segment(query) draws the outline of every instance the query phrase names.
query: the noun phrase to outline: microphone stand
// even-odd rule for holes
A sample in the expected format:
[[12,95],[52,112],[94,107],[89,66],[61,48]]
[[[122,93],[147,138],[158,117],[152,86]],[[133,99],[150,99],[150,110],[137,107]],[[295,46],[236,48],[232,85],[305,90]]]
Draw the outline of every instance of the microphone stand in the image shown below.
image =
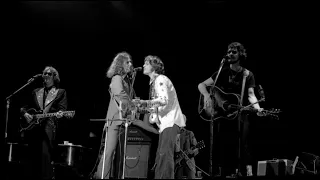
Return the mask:
[[136,75],[137,71],[133,71],[132,74],[132,79],[131,77],[132,80],[131,85],[131,89],[132,91],[130,93],[130,98],[132,98],[133,94],[133,87]]
[[[129,125],[128,118],[125,118],[125,124],[124,141],[124,150],[123,159],[122,172],[121,179],[125,179],[125,173],[126,159],[127,143],[127,137],[128,127]],[[131,88],[130,95],[129,95],[132,100],[133,95],[135,95],[133,87],[137,71],[133,71],[132,74],[130,86]],[[136,114],[135,113],[131,113],[131,115],[135,118]],[[120,115],[120,119],[122,119],[122,115]],[[121,109],[121,106],[120,107]]]
[[6,103],[7,101],[6,108],[6,116],[5,131],[5,143],[7,143],[7,136],[8,138],[7,134],[8,136],[7,132],[8,126],[9,115],[10,101],[12,96],[13,96],[23,89],[30,84],[36,79],[34,78],[30,78],[26,84],[21,87],[13,93],[7,97],[6,98]]
[[[212,162],[213,156],[213,136],[214,132],[213,134],[214,123],[213,118],[214,120],[214,115],[213,115],[214,113],[211,114],[210,129],[210,160],[209,165],[210,163],[209,173],[212,179],[213,177],[213,166]],[[216,85],[216,83],[220,74],[222,68],[226,60],[227,59],[223,58],[220,64],[220,67],[219,68],[213,84],[211,88],[212,90]],[[218,132],[219,130],[219,124],[218,126]]]

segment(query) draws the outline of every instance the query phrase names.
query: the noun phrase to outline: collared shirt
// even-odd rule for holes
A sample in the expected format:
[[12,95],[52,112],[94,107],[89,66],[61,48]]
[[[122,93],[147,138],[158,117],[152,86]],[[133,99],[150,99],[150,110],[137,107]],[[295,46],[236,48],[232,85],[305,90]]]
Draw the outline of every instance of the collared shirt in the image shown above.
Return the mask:
[[160,123],[156,123],[159,128],[159,133],[161,133],[164,129],[168,127],[172,127],[175,124],[179,126],[180,127],[185,127],[185,123],[183,115],[179,104],[177,95],[174,87],[170,79],[164,75],[159,75],[154,79],[155,80],[150,82],[151,84],[151,96],[152,102],[159,102],[162,104],[158,109],[158,116]]

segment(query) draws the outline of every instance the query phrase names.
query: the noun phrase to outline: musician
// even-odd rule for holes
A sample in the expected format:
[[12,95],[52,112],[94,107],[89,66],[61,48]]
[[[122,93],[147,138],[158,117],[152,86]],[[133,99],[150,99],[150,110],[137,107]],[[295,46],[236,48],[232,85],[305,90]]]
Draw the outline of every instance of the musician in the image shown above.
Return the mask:
[[[130,95],[133,90],[130,85],[128,79],[127,74],[131,71],[132,65],[131,55],[126,52],[121,52],[116,55],[107,71],[106,76],[112,80],[109,86],[110,99],[106,119],[107,120],[103,129],[103,139],[101,143],[99,155],[99,163],[93,178],[100,179],[109,179],[112,160],[114,151],[116,147],[119,131],[119,126],[123,123],[120,121],[112,121],[120,119],[119,110],[120,101],[124,106],[128,106],[130,101]],[[106,140],[106,147],[103,146]],[[102,158],[105,152],[105,159]]]
[[[263,110],[259,105],[258,101],[255,95],[254,89],[256,85],[254,76],[252,72],[241,66],[240,62],[246,59],[247,55],[246,50],[242,44],[238,42],[233,42],[228,45],[226,60],[225,63],[229,65],[221,69],[220,75],[218,77],[215,87],[219,88],[223,91],[227,93],[233,93],[238,94],[243,101],[242,105],[247,105],[251,103],[256,103],[251,106],[259,112]],[[248,115],[245,110],[240,112],[243,112],[238,115],[242,123],[242,128],[241,143],[243,147],[242,151],[243,155],[241,159],[242,163],[246,166],[247,175],[252,176],[252,159],[250,150],[248,144],[248,140],[249,124]],[[208,92],[207,87],[213,85],[218,71],[216,71],[212,76],[203,82],[198,85],[199,92],[204,96],[204,107],[208,110],[212,107],[212,103],[214,103],[215,99],[211,99],[210,93]],[[220,175],[223,171],[221,172],[223,164],[223,154],[218,155],[220,159],[217,163],[218,167],[219,165]],[[242,94],[243,75],[246,77],[244,86],[244,90]],[[222,144],[220,144],[220,153],[223,152]],[[222,121],[217,123],[221,123]]]
[[145,57],[143,68],[143,74],[150,76],[150,99],[148,102],[156,111],[151,113],[149,117],[149,122],[158,126],[159,130],[159,138],[157,151],[156,155],[155,166],[155,179],[174,179],[174,156],[176,135],[178,134],[179,128],[185,126],[184,118],[179,104],[177,95],[174,87],[171,81],[168,77],[164,75],[164,65],[161,59],[156,56],[149,55]]
[[[197,141],[193,132],[189,130],[188,131],[185,127],[181,127],[183,128],[180,128],[180,131],[177,136],[176,153],[178,156],[182,151],[184,152],[188,152],[188,156],[191,162],[190,164],[192,169],[186,164],[186,160],[183,160],[179,163],[174,163],[176,164],[175,171],[175,178],[177,179],[181,179],[185,176],[189,179],[195,179],[196,175],[195,159],[194,158],[199,152],[198,148],[191,149],[191,148],[196,146],[197,145]],[[185,115],[184,114],[185,124],[187,120],[187,119]]]
[[29,130],[23,132],[24,134],[24,139],[27,141],[30,152],[28,152],[28,156],[31,164],[27,167],[31,168],[27,176],[31,176],[36,179],[52,179],[54,176],[53,166],[54,154],[54,148],[56,145],[55,140],[57,128],[57,119],[61,118],[63,117],[63,113],[67,108],[67,101],[66,90],[59,88],[60,78],[58,71],[52,66],[48,66],[44,68],[42,77],[44,86],[33,90],[31,99],[27,103],[27,105],[23,106],[20,110],[25,119],[23,120],[28,123],[32,122],[33,117],[30,109],[34,110],[40,113],[57,113],[56,116],[47,118],[41,121],[40,125],[36,126]]
[[[105,125],[103,129],[103,139],[101,143],[99,155],[98,159],[99,163],[93,178],[100,179],[109,179],[111,172],[111,166],[114,153],[118,142],[119,130],[120,125],[124,122],[118,120],[120,119],[119,113],[120,101],[122,105],[122,109],[130,109],[130,107],[134,106],[131,100],[134,95],[134,91],[132,87],[129,75],[132,73],[133,67],[131,55],[126,52],[121,52],[116,55],[107,71],[106,76],[112,80],[109,86],[110,100],[108,110],[106,117],[106,121]],[[144,128],[152,132],[157,133],[155,129],[148,126],[143,123],[140,119],[139,122],[132,123]],[[129,118],[129,114],[122,113],[122,118]],[[106,142],[106,148],[104,148],[105,140]],[[104,153],[105,149],[105,159],[103,159]],[[106,131],[107,133],[107,137],[105,137]]]

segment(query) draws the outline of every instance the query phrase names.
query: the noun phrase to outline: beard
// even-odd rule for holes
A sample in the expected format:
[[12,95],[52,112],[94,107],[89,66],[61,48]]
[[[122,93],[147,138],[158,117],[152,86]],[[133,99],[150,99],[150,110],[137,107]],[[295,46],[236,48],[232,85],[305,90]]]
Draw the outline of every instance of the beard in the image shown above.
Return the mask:
[[240,61],[239,57],[237,60],[232,60],[232,58],[229,62],[229,64],[234,64]]

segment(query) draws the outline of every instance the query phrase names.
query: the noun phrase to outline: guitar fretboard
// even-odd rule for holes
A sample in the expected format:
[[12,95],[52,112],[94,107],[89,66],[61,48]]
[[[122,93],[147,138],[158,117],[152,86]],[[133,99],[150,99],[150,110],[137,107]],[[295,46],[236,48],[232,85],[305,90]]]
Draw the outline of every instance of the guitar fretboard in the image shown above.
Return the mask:
[[[33,115],[37,118],[41,118],[52,117],[57,115],[57,113],[49,113],[45,114],[39,114]],[[71,114],[71,117],[73,113],[74,115],[74,111],[66,111],[62,112],[62,115],[68,114],[67,115]]]
[[38,118],[42,118],[49,117],[56,116],[56,113],[50,113],[46,114],[40,114],[34,115]]

